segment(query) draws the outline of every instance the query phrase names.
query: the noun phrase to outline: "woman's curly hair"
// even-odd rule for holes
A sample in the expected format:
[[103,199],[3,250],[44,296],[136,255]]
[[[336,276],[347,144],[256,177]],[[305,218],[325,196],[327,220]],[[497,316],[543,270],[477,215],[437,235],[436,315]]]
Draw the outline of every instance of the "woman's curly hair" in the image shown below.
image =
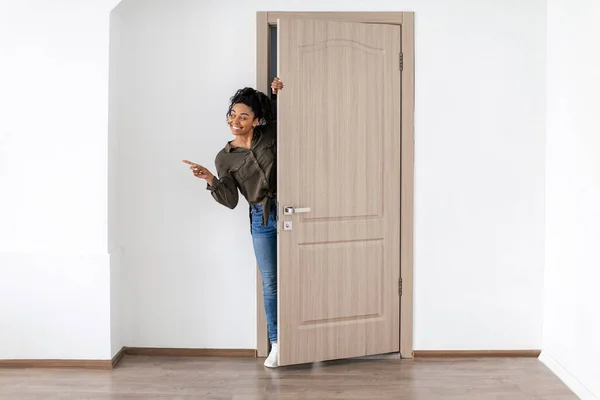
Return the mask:
[[250,87],[246,87],[238,90],[235,95],[230,98],[231,102],[226,116],[228,119],[235,104],[243,104],[249,107],[254,112],[255,118],[258,118],[260,124],[264,124],[273,119],[273,113],[269,97],[265,94]]

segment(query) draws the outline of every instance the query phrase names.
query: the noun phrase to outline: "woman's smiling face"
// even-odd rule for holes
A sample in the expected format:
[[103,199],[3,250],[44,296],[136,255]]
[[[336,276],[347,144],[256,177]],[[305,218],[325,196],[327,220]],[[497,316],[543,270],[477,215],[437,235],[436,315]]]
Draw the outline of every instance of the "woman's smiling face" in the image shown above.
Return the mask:
[[239,104],[234,104],[232,108],[228,118],[228,122],[231,131],[233,135],[238,136],[243,136],[247,135],[252,132],[258,121],[255,117],[254,113],[251,108],[244,104],[238,103]]

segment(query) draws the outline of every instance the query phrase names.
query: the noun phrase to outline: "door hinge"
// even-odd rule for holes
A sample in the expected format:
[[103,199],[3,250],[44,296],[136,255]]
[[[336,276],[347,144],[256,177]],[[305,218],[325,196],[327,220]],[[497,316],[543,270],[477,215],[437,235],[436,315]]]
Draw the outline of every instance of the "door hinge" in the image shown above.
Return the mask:
[[398,292],[399,296],[402,296],[402,278],[399,278],[398,283]]
[[400,53],[399,56],[399,67],[400,71],[403,71],[403,53]]

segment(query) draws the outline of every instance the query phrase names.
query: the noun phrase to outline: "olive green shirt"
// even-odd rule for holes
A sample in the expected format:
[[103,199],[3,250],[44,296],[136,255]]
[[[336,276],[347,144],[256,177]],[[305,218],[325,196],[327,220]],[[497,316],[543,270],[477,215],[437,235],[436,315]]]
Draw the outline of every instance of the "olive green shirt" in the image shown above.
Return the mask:
[[276,172],[276,154],[277,148],[276,144],[277,134],[276,121],[271,121],[264,125],[260,125],[255,128],[250,149],[232,146],[230,141],[217,155],[215,161],[218,176],[213,179],[212,185],[208,185],[207,189],[211,191],[214,198],[219,203],[232,209],[238,204],[238,189],[250,204],[263,203],[263,225],[267,224],[270,207],[270,199],[275,199],[277,179]]

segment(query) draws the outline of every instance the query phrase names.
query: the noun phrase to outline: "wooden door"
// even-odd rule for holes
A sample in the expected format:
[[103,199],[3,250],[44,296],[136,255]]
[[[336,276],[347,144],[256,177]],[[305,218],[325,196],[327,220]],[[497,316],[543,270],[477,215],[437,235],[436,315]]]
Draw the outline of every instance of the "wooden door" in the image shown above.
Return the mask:
[[[286,365],[395,352],[399,351],[400,192],[401,118],[401,73],[400,69],[401,29],[395,25],[337,22],[324,20],[280,19],[278,23],[278,73],[286,87],[278,97],[278,181],[279,223],[278,247],[279,311],[279,364]],[[293,208],[292,214],[286,213],[286,208]]]

